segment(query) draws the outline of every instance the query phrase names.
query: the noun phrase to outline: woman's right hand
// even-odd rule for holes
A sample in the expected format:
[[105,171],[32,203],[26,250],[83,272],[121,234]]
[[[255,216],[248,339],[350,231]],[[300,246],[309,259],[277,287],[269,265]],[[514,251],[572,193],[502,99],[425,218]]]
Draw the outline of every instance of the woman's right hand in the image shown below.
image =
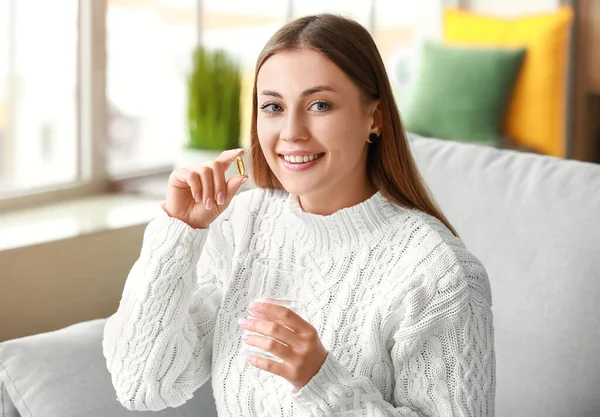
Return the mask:
[[223,151],[216,160],[205,164],[178,169],[171,173],[168,183],[167,197],[163,207],[168,215],[178,219],[197,229],[203,229],[208,227],[228,206],[240,187],[249,179],[247,175],[236,175],[225,181],[225,172],[238,156],[245,154],[243,149]]

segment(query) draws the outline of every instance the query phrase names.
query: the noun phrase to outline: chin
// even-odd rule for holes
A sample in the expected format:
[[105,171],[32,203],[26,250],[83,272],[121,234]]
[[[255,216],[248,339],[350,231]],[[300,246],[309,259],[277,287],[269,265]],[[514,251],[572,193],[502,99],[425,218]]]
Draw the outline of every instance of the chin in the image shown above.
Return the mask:
[[314,193],[318,189],[316,185],[311,183],[303,182],[296,180],[287,179],[285,180],[279,180],[285,190],[289,193],[294,195],[303,196],[308,195]]

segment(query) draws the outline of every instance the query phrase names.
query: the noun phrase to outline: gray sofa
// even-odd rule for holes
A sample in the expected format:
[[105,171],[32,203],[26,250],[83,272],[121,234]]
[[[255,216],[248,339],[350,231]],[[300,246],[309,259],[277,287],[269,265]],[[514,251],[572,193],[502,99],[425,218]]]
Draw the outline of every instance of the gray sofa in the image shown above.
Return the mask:
[[[526,416],[531,417],[600,417],[600,166],[478,146],[414,137],[411,142],[420,170],[436,199],[471,251],[479,257],[489,272],[493,292],[497,362],[496,415],[500,417]],[[74,325],[57,331],[4,342],[0,346],[1,416],[44,417],[127,416],[141,414],[124,410],[116,400],[101,350],[101,336],[104,319]],[[178,409],[168,409],[154,415],[211,417],[216,415],[210,385],[198,389],[193,399]]]

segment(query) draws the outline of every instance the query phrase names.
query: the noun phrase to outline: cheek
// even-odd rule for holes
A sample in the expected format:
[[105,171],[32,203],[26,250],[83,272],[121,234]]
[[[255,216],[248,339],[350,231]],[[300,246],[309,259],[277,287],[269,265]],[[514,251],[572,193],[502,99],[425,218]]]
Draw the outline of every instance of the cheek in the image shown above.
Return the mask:
[[259,138],[259,142],[264,145],[272,143],[276,141],[279,136],[279,132],[278,127],[274,120],[268,119],[267,118],[263,119],[259,117],[257,120],[257,133]]
[[368,135],[365,130],[364,123],[361,123],[361,119],[353,114],[341,114],[322,123],[315,129],[315,136],[321,139],[323,145],[329,149],[333,156],[338,155],[350,158],[359,157],[362,153],[365,142]]
[[268,149],[269,145],[273,142],[273,138],[272,129],[269,129],[268,123],[263,122],[259,119],[257,122],[257,131],[258,139],[260,144],[263,149]]

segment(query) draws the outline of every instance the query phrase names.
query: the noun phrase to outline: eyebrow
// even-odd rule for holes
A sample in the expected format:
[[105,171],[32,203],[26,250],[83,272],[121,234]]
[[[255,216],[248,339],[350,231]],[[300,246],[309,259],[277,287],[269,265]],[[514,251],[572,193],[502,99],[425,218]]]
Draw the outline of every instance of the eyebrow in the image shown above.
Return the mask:
[[[304,90],[301,94],[304,97],[320,92],[324,91],[337,92],[333,87],[325,85],[318,85],[320,86],[315,86]],[[279,98],[283,98],[281,94],[275,91],[271,90],[262,90],[261,95],[271,96]]]

